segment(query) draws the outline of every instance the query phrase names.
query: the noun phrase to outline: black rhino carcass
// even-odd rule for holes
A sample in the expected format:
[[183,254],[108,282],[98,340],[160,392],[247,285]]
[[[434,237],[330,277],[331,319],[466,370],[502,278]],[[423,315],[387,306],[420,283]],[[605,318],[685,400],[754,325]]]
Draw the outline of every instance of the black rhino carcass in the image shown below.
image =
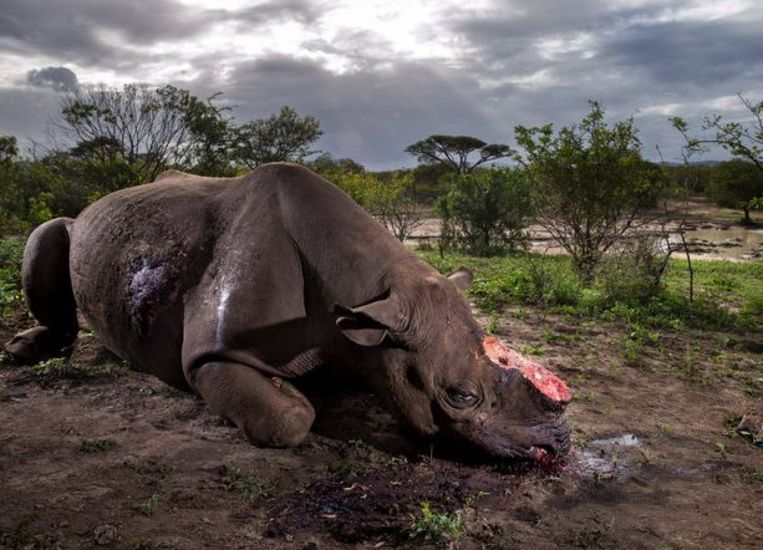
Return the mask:
[[156,182],[115,192],[92,204],[75,219],[58,218],[41,225],[30,236],[23,256],[23,284],[29,308],[40,324],[14,337],[5,347],[18,361],[33,362],[52,356],[73,343],[78,333],[77,309],[107,346],[137,369],[198,393],[214,411],[233,421],[256,446],[290,446],[299,444],[310,430],[315,414],[311,402],[292,384],[305,374],[357,380],[380,396],[403,423],[426,438],[438,436],[466,444],[478,453],[499,457],[531,458],[548,453],[565,454],[569,448],[569,430],[561,417],[571,393],[560,379],[483,334],[458,286],[470,277],[460,272],[451,281],[420,260],[335,186],[299,165],[274,162],[238,178],[207,178],[172,171],[162,174]]

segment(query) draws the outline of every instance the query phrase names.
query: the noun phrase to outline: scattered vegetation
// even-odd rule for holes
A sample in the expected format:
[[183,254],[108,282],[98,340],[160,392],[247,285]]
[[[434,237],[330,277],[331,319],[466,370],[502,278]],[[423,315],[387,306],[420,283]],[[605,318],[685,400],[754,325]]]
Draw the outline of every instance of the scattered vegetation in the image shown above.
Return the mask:
[[649,328],[677,329],[685,326],[721,330],[745,330],[755,326],[761,319],[760,297],[763,293],[763,265],[751,263],[733,263],[721,261],[703,261],[695,265],[695,300],[691,302],[686,289],[685,260],[671,259],[660,288],[651,296],[624,293],[607,282],[603,275],[598,275],[589,286],[575,274],[569,257],[527,254],[516,256],[481,258],[453,252],[443,254],[421,249],[417,254],[446,274],[463,265],[475,271],[475,281],[469,294],[485,312],[499,312],[509,305],[539,306],[553,312],[585,319],[599,319],[625,322],[633,327],[640,341],[649,335],[639,331]]

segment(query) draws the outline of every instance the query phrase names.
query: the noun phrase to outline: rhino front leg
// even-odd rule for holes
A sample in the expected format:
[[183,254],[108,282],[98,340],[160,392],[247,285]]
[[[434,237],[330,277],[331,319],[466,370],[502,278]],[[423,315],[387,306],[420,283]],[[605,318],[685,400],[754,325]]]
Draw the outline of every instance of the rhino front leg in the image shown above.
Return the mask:
[[299,445],[308,434],[315,417],[315,411],[308,399],[289,383],[279,378],[265,377],[252,367],[233,362],[208,362],[194,369],[188,376],[191,385],[209,405],[214,412],[227,418],[243,430],[249,440],[259,446],[289,447]]

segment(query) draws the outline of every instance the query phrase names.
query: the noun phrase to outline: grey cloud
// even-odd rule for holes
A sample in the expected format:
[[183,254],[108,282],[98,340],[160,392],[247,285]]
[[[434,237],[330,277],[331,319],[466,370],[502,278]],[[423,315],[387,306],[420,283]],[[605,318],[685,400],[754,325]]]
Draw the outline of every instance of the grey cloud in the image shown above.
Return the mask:
[[55,91],[62,92],[71,92],[76,91],[79,87],[79,83],[76,74],[71,70],[65,67],[46,67],[38,70],[32,70],[27,73],[27,82],[34,86],[51,88]]
[[[421,33],[446,38],[461,49],[461,57],[445,61],[430,59],[417,63],[393,57],[387,36],[351,28],[303,45],[311,52],[346,57],[352,70],[339,75],[325,70],[319,62],[276,56],[240,64],[223,81],[218,72],[221,52],[211,51],[192,60],[193,69],[202,74],[193,81],[174,82],[204,97],[221,90],[240,121],[269,115],[286,104],[319,118],[326,133],[319,147],[339,156],[349,156],[374,168],[390,168],[414,162],[403,150],[407,144],[433,133],[468,133],[489,141],[511,142],[513,125],[566,124],[579,120],[587,108],[586,99],[601,99],[613,120],[635,115],[647,156],[655,156],[654,145],[659,143],[668,158],[676,158],[681,138],[668,126],[667,113],[654,106],[672,105],[696,125],[709,100],[740,91],[761,94],[763,43],[758,36],[763,18],[755,9],[728,19],[673,21],[670,11],[687,4],[680,0],[624,8],[605,0],[494,1],[492,10],[446,9]],[[270,28],[289,20],[320,27],[331,3],[305,0],[267,1],[243,10],[201,10],[179,5],[175,0],[137,0],[131,4],[80,0],[57,3],[34,0],[5,0],[0,20],[0,49],[48,55],[59,64],[78,63],[115,70],[149,62],[170,62],[173,51],[149,59],[104,38],[103,30],[118,34],[126,44],[176,40],[193,36],[212,24],[226,25],[234,33],[250,27]],[[5,104],[0,104],[0,128],[15,128],[20,137],[42,131],[38,112],[30,113],[26,120]],[[587,33],[587,51],[558,51],[549,58],[538,46],[550,40],[568,41]],[[14,92],[16,109],[40,109],[57,96],[50,90],[26,87],[36,93],[26,98]],[[543,74],[546,78],[535,81],[528,77]],[[0,90],[3,102],[11,91]]]
[[173,0],[136,0],[129,2],[103,2],[99,0],[72,0],[65,2],[51,2],[43,0],[4,0],[2,14],[0,18],[0,48],[22,53],[40,53],[63,59],[100,66],[110,65],[135,55],[105,40],[99,31],[108,30],[122,36],[126,42],[143,44],[192,36],[200,31],[225,12],[193,10]]
[[247,24],[261,25],[270,22],[282,20],[295,20],[301,23],[310,24],[319,19],[323,12],[322,8],[314,2],[299,0],[273,0],[240,10],[228,12],[227,16],[232,20]]
[[60,96],[50,89],[25,87],[27,88],[0,88],[0,135],[15,135],[24,146],[29,143],[30,138],[36,141],[46,141],[46,133],[50,117],[58,113]]
[[[395,168],[412,161],[403,151],[405,146],[435,132],[473,134],[490,141],[506,140],[508,127],[501,121],[490,120],[475,101],[476,84],[464,75],[435,69],[425,64],[400,62],[387,71],[361,70],[337,75],[324,69],[316,62],[281,56],[276,56],[239,66],[224,87],[220,88],[236,106],[236,117],[241,121],[267,116],[284,105],[292,105],[302,114],[312,114],[320,120],[325,133],[319,147],[341,157],[352,157],[374,168]],[[214,89],[198,89],[206,95]]]

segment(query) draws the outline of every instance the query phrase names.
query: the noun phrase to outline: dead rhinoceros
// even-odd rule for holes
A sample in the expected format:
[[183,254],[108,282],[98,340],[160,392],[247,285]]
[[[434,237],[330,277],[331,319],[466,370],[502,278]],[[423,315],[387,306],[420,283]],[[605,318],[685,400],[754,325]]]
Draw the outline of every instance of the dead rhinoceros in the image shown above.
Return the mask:
[[423,436],[447,435],[493,456],[530,458],[549,451],[561,455],[569,449],[569,430],[560,416],[571,395],[562,381],[540,367],[531,365],[493,339],[483,343],[484,335],[455,284],[418,259],[338,188],[297,164],[267,164],[242,177],[228,179],[199,177],[170,170],[154,183],[114,192],[91,205],[75,220],[60,218],[41,225],[30,236],[24,253],[22,281],[29,307],[41,325],[16,335],[7,345],[7,351],[19,361],[34,362],[57,353],[75,340],[78,330],[77,307],[106,346],[141,371],[150,372],[173,385],[193,389],[219,414],[231,420],[257,445],[290,446],[299,444],[308,433],[316,415],[310,401],[289,382],[309,373],[360,381],[381,397],[403,422]]

